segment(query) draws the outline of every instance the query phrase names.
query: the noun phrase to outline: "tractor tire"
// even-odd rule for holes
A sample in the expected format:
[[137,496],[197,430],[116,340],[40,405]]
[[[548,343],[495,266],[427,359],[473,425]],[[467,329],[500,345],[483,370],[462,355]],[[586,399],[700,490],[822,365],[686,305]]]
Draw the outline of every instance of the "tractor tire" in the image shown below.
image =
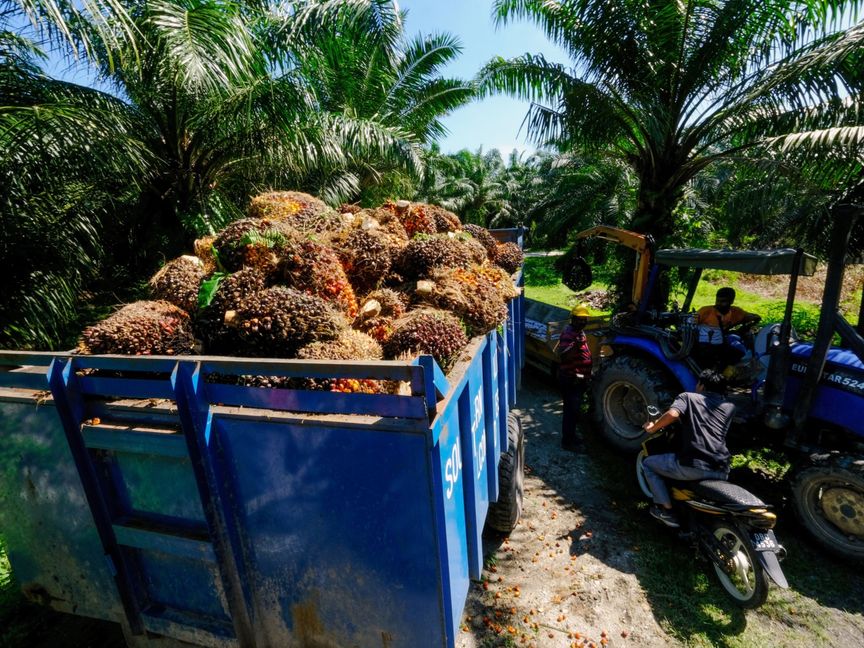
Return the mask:
[[499,499],[490,505],[486,522],[487,528],[499,533],[506,534],[511,533],[520,519],[523,507],[524,487],[524,435],[520,419],[511,413],[507,416],[508,450],[501,455],[498,468],[499,482]]
[[617,354],[604,363],[594,380],[593,393],[594,410],[605,439],[619,450],[637,453],[646,435],[641,426],[648,420],[647,406],[652,405],[665,412],[674,398],[675,391],[665,373],[649,361],[638,357]]
[[791,481],[791,488],[796,516],[813,539],[829,552],[840,558],[859,563],[864,562],[864,457],[838,454],[812,456],[809,461],[795,471]]

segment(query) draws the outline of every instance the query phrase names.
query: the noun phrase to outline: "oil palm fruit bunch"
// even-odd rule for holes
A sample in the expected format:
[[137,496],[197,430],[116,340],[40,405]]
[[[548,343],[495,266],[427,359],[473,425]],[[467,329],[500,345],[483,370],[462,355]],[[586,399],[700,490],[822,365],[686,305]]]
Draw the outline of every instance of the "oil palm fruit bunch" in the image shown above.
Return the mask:
[[516,243],[510,242],[498,245],[495,255],[492,260],[496,264],[511,274],[515,273],[521,266],[524,260],[524,254]]
[[431,302],[439,308],[452,312],[463,320],[467,326],[471,336],[481,335],[493,330],[505,321],[507,314],[507,309],[500,291],[477,267],[467,269],[458,268],[437,270],[432,276],[434,284],[430,297]]
[[213,247],[220,264],[229,272],[235,272],[247,264],[246,259],[247,248],[253,245],[263,238],[266,232],[273,227],[273,221],[257,218],[243,218],[235,221],[222,230],[213,242]]
[[166,301],[139,301],[125,306],[104,320],[85,329],[79,344],[79,352],[87,354],[164,355],[177,355],[193,353],[196,343],[189,316],[185,311]]
[[481,226],[473,224],[463,224],[462,230],[468,233],[485,248],[488,256],[490,260],[494,258],[497,251],[498,243],[488,230]]
[[441,233],[456,232],[462,230],[462,225],[457,215],[450,211],[438,205],[425,205],[428,212],[434,220],[437,233]]
[[362,305],[353,325],[356,329],[365,333],[377,341],[383,343],[394,333],[394,321],[405,314],[407,297],[391,289],[384,288],[369,293],[362,301]]
[[347,327],[347,322],[322,298],[282,286],[272,286],[248,298],[231,324],[237,329],[241,351],[246,354],[258,357],[275,357],[292,358],[303,347],[314,342],[333,340]]
[[400,248],[395,245],[388,235],[379,228],[364,229],[363,227],[344,231],[338,236],[331,239],[331,244],[337,253],[346,274],[355,290],[362,293],[374,288],[390,270],[394,259]]
[[454,234],[450,234],[453,238],[464,246],[469,253],[472,263],[479,265],[485,263],[489,258],[486,248],[478,241],[469,235],[462,232],[458,232]]
[[491,264],[484,264],[486,265],[472,267],[472,270],[482,275],[491,282],[498,290],[502,298],[506,302],[520,295],[520,289],[514,285],[512,276],[499,266]]
[[431,354],[445,372],[452,367],[469,341],[458,319],[448,312],[430,309],[423,309],[410,312],[395,322],[395,331],[384,346],[385,357],[391,358]]
[[196,323],[197,332],[204,341],[207,351],[213,353],[236,353],[238,337],[236,328],[225,325],[226,314],[230,318],[245,306],[246,301],[265,289],[267,285],[267,278],[258,268],[248,267],[221,278],[217,277],[210,280],[215,283],[215,290],[209,302],[201,305]]
[[322,298],[332,303],[349,318],[354,319],[358,310],[356,296],[336,252],[326,245],[310,240],[304,240],[293,243],[284,250],[280,260],[276,276],[279,282],[293,288]]
[[150,293],[153,299],[167,301],[184,310],[188,313],[194,313],[198,306],[198,296],[201,284],[206,275],[204,263],[197,256],[184,255],[173,260],[164,265],[149,281]]
[[213,245],[217,236],[207,236],[195,240],[193,249],[196,257],[202,261],[206,275],[210,275],[218,269],[215,250]]
[[[297,355],[299,359],[316,360],[380,360],[384,355],[380,344],[369,336],[361,332],[346,328],[339,336],[333,340],[312,343],[300,349]],[[383,389],[382,383],[376,380],[366,379],[303,379],[293,386],[297,388],[336,391],[347,393],[381,393]]]
[[248,212],[250,217],[274,221],[282,221],[288,224],[296,230],[304,234],[321,234],[325,232],[338,230],[342,225],[342,218],[324,202],[308,194],[294,191],[278,191],[261,194],[251,200]]
[[428,205],[421,203],[411,203],[407,201],[400,201],[396,203],[388,203],[387,206],[394,211],[403,225],[410,239],[419,234],[433,234],[437,233],[436,221]]
[[353,229],[359,228],[368,229],[379,229],[386,234],[394,245],[403,246],[408,242],[409,236],[397,214],[395,206],[390,202],[381,207],[374,209],[365,209],[352,213],[350,219],[346,218],[349,227]]
[[404,279],[409,280],[428,277],[434,269],[442,267],[469,267],[473,261],[473,252],[464,242],[446,235],[423,236],[411,240],[401,252],[395,265],[395,269]]

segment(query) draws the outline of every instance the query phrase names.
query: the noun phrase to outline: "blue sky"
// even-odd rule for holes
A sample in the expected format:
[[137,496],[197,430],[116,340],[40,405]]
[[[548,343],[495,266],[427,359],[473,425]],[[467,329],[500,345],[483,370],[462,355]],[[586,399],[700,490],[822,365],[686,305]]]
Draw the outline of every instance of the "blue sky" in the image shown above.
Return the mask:
[[[520,22],[496,29],[491,13],[493,0],[399,0],[399,6],[408,13],[405,25],[409,35],[446,31],[458,37],[464,47],[462,56],[444,71],[445,75],[472,78],[485,62],[497,55],[507,58],[527,53],[542,53],[549,60],[566,63],[567,58],[563,51],[551,44],[537,27],[527,22]],[[527,103],[500,96],[486,99],[457,110],[443,121],[450,134],[440,142],[443,152],[454,152],[464,148],[473,150],[482,146],[486,149],[497,148],[506,156],[513,148],[534,150],[519,130],[528,107]]]

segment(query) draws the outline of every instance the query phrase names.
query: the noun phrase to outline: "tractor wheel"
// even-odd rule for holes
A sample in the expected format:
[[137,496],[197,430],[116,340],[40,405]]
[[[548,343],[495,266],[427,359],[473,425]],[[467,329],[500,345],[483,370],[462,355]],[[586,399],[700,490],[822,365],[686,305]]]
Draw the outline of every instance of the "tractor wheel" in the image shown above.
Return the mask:
[[595,415],[599,418],[604,436],[613,445],[622,451],[637,452],[645,436],[642,426],[648,419],[647,406],[654,406],[663,411],[670,405],[674,397],[674,392],[669,380],[661,370],[641,358],[623,355],[617,355],[603,365],[594,381],[593,395]]
[[523,506],[524,484],[524,435],[520,419],[512,413],[507,416],[508,450],[501,454],[498,470],[499,478],[499,499],[490,505],[486,523],[487,527],[499,533],[509,534],[515,527],[521,516]]
[[813,538],[827,550],[836,556],[858,562],[864,562],[864,457],[834,454],[830,455],[817,455],[795,472],[791,482],[794,505],[798,519]]

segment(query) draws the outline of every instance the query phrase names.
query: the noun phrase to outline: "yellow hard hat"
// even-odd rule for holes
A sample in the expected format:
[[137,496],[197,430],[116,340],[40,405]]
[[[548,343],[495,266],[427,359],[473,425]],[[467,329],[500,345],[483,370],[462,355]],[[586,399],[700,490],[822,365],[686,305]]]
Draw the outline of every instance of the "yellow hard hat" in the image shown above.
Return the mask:
[[590,313],[587,307],[581,304],[577,304],[572,308],[570,312],[571,316],[576,317],[590,317]]

